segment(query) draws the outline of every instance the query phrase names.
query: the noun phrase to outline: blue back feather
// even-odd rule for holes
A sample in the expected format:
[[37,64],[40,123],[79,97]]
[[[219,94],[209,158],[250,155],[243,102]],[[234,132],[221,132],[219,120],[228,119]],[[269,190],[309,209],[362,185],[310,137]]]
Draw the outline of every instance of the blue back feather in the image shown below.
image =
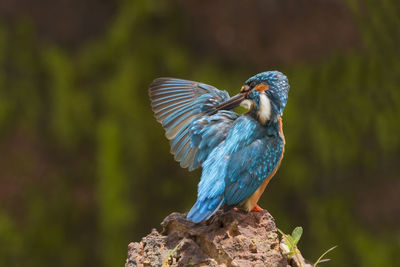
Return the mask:
[[[208,144],[207,149],[201,150],[207,155],[205,160],[202,165],[203,169],[201,180],[199,184],[197,201],[191,210],[188,215],[188,219],[197,222],[207,219],[214,214],[222,204],[232,205],[236,205],[240,204],[254,193],[261,185],[268,176],[274,171],[278,164],[282,154],[283,148],[283,140],[279,133],[279,125],[268,125],[268,127],[260,125],[254,118],[247,114],[240,116],[231,111],[219,111],[218,113],[207,118],[208,124],[198,123],[204,126],[202,130],[196,129],[196,132],[201,136],[194,140],[202,140],[195,144],[199,146],[204,142]],[[209,135],[212,127],[225,126],[220,128],[216,136]],[[218,142],[213,143],[213,138],[219,138]]]

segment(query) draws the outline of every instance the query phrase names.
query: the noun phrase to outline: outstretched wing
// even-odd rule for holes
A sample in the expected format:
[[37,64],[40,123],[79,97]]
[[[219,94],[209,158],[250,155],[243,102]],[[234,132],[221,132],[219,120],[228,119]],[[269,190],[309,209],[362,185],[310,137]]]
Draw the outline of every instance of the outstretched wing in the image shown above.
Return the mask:
[[[161,123],[166,132],[165,135],[170,140],[171,148],[171,152],[183,168],[189,167],[190,171],[200,166],[204,153],[199,153],[203,150],[198,147],[203,138],[200,132],[207,128],[212,132],[212,128],[204,127],[210,124],[200,119],[205,115],[215,113],[215,107],[229,98],[228,92],[219,90],[212,86],[201,83],[173,78],[157,78],[150,86],[149,93],[156,119]],[[192,123],[200,120],[200,121],[192,130]],[[196,142],[192,142],[191,133],[195,136]]]

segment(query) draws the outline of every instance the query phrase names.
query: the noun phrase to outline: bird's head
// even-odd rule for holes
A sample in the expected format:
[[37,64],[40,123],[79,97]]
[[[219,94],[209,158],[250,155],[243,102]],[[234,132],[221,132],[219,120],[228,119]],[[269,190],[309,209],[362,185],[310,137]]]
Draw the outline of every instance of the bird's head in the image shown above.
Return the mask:
[[268,71],[267,72],[263,72],[256,75],[247,80],[242,87],[239,94],[233,97],[224,103],[221,104],[219,108],[225,109],[229,109],[239,105],[244,107],[255,114],[260,122],[263,124],[270,120],[276,121],[282,114],[287,102],[288,97],[289,85],[287,77],[279,71]]

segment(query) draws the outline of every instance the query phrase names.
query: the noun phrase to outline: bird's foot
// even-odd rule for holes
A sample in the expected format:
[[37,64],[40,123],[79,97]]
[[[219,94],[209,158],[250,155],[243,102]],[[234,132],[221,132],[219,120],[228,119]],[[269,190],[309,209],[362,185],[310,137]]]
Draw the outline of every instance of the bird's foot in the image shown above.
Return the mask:
[[260,206],[256,204],[254,208],[253,207],[252,211],[259,212],[263,211],[263,210]]

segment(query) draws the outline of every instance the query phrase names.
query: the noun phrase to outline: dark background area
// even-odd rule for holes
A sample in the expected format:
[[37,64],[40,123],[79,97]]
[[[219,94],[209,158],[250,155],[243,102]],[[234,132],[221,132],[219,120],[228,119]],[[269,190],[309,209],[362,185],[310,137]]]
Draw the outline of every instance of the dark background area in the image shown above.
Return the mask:
[[333,245],[340,246],[329,255],[332,261],[324,266],[399,266],[400,236],[400,181],[399,177],[400,147],[400,2],[395,0],[374,1],[370,0],[303,0],[201,1],[187,0],[165,1],[143,0],[127,1],[79,0],[1,0],[0,5],[0,266],[120,266],[124,264],[128,242],[138,240],[157,226],[166,215],[174,211],[187,212],[195,201],[200,171],[188,172],[173,160],[162,128],[153,117],[147,91],[148,86],[155,77],[169,76],[200,81],[236,93],[247,78],[262,71],[277,69],[288,75],[291,86],[288,104],[283,118],[287,147],[282,165],[259,203],[275,217],[278,228],[288,233],[296,226],[303,226],[305,232],[298,246],[308,260],[312,261]]

